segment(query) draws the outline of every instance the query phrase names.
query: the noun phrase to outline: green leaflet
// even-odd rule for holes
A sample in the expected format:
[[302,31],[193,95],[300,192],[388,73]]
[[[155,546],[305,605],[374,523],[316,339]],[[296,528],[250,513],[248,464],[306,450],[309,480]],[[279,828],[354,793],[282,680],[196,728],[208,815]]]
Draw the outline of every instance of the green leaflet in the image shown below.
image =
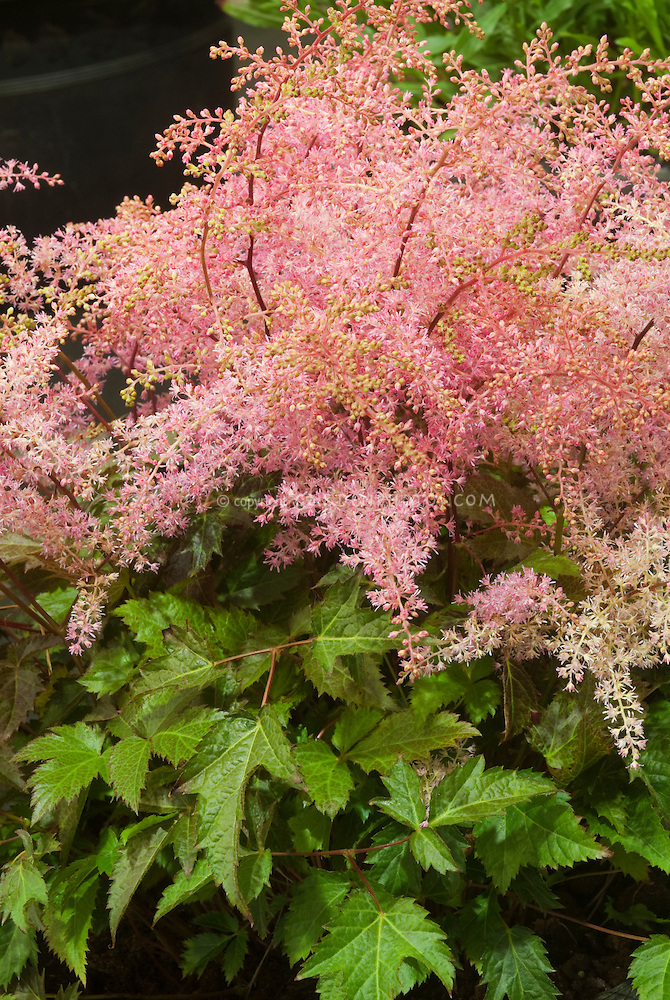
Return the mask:
[[5,740],[24,722],[28,712],[33,708],[36,696],[43,686],[38,666],[32,658],[22,659],[18,649],[10,647],[8,655],[0,661],[0,739]]
[[424,870],[433,868],[443,874],[449,871],[458,871],[462,866],[460,860],[456,860],[450,848],[442,837],[435,831],[424,826],[426,819],[426,807],[422,793],[421,781],[416,771],[403,761],[398,761],[386,776],[382,778],[391,795],[391,799],[375,799],[372,803],[401,823],[415,828],[409,839],[409,847],[414,857]]
[[199,895],[201,891],[208,886],[213,886],[214,880],[206,861],[203,857],[197,861],[191,873],[186,875],[184,871],[179,871],[172,885],[168,886],[163,893],[156,909],[154,920],[154,924],[174,908]]
[[199,849],[197,845],[197,825],[195,815],[191,812],[185,812],[180,815],[176,821],[173,830],[173,836],[172,840],[175,857],[180,863],[185,874],[190,874],[195,865]]
[[644,750],[641,755],[641,765],[638,775],[648,788],[654,802],[665,822],[670,824],[670,759],[666,752],[658,750]]
[[241,848],[240,850],[237,874],[239,890],[242,898],[249,902],[255,899],[264,887],[268,884],[272,868],[272,853],[268,850],[249,852]]
[[312,646],[313,654],[326,671],[331,671],[338,656],[347,654],[368,653],[382,653],[394,647],[395,642],[387,637],[392,627],[389,614],[357,607],[360,594],[360,581],[356,576],[343,583],[337,584],[328,590],[322,602],[313,609],[311,619],[312,630],[315,636]]
[[556,790],[548,779],[530,772],[505,771],[497,766],[484,771],[484,759],[480,757],[470,761],[443,778],[433,793],[430,810],[430,827],[473,823],[484,818],[502,813],[510,806],[518,802],[523,802],[535,795],[552,793]]
[[9,746],[0,744],[0,789],[4,786],[12,787],[21,791],[25,790],[25,784],[17,764],[14,759],[14,755]]
[[560,692],[543,712],[538,723],[531,728],[528,739],[532,746],[545,757],[552,776],[561,786],[565,786],[583,771],[612,750],[612,740],[604,724],[601,711],[593,700],[591,684],[586,680],[581,690],[575,694]]
[[623,816],[619,818],[616,826],[608,819],[588,815],[589,829],[597,836],[605,837],[609,842],[622,845],[626,851],[636,853],[666,873],[670,873],[670,833],[664,826],[660,817],[652,806],[650,797],[640,783],[636,782],[625,795]]
[[14,859],[4,867],[0,884],[0,904],[3,921],[9,917],[20,931],[27,934],[33,927],[41,928],[40,911],[40,904],[46,904],[48,896],[47,889],[43,874],[47,866],[34,855],[32,840],[26,831],[19,829],[18,834],[24,846],[24,850],[16,855]]
[[347,751],[343,758],[352,760],[368,772],[374,770],[387,773],[399,757],[409,760],[428,756],[433,750],[452,747],[465,738],[477,735],[477,730],[469,724],[461,721],[453,714],[444,712],[427,719],[417,719],[411,708],[385,717],[371,732]]
[[108,760],[110,779],[114,791],[133,811],[137,812],[141,792],[145,785],[151,748],[149,742],[144,738],[133,736],[116,743],[108,752]]
[[32,788],[33,822],[37,820],[62,800],[70,801],[99,774],[104,763],[101,753],[104,734],[97,729],[78,721],[74,725],[57,727],[51,734],[35,739],[18,755],[18,759],[45,762],[38,766],[28,783]]
[[426,818],[426,807],[421,794],[421,781],[416,771],[400,759],[382,779],[391,795],[391,799],[375,799],[372,804],[377,805],[380,809],[400,822],[416,828],[420,826]]
[[121,618],[139,641],[147,646],[146,655],[148,659],[161,656],[165,651],[164,631],[171,627],[190,628],[200,635],[209,630],[208,622],[205,610],[198,602],[168,593],[155,593],[148,599],[129,600],[115,610],[114,614]]
[[320,694],[324,694],[351,704],[388,710],[393,707],[393,702],[382,679],[376,657],[365,654],[338,656],[328,668],[312,649],[306,647],[301,651],[303,672]]
[[368,868],[366,875],[375,887],[380,886],[395,897],[403,896],[414,898],[420,896],[422,871],[412,852],[406,828],[394,822],[390,822],[375,833],[372,839],[372,846],[377,848],[366,855],[365,864]]
[[170,841],[172,830],[170,825],[153,825],[129,837],[125,844],[119,846],[119,853],[113,868],[109,896],[109,914],[110,930],[114,941],[119,922],[137,888],[154,861],[159,851]]
[[138,669],[136,652],[130,649],[128,642],[128,647],[123,645],[112,646],[97,650],[86,673],[80,680],[81,685],[88,691],[98,695],[111,694],[115,692],[134,677]]
[[248,948],[248,933],[234,916],[224,911],[215,911],[196,918],[197,925],[210,929],[187,940],[182,961],[182,968],[185,974],[195,974],[201,976],[209,962],[218,959],[223,969],[227,982],[230,983],[242,966]]
[[59,958],[86,984],[86,958],[88,937],[99,887],[97,859],[93,857],[74,862],[56,874],[49,887],[49,899],[43,915],[46,937],[50,947]]
[[351,880],[347,874],[313,868],[305,879],[293,887],[292,900],[279,932],[279,936],[285,951],[292,965],[309,955],[323,935],[326,927],[351,888]]
[[411,703],[418,717],[424,717],[446,705],[462,704],[462,710],[475,725],[494,713],[501,700],[501,690],[499,681],[494,675],[494,661],[490,655],[466,664],[455,662],[450,663],[436,674],[420,677],[413,683],[411,690]]
[[656,806],[666,823],[670,823],[670,712],[667,700],[655,704],[651,704],[645,718],[645,735],[647,739],[646,748],[642,751],[640,759],[641,766],[637,775],[646,785]]
[[311,616],[311,630],[315,637],[313,642],[302,650],[303,668],[306,676],[320,692],[363,707],[389,709],[393,704],[379,671],[378,663],[382,653],[394,647],[394,642],[387,637],[392,627],[389,615],[357,606],[360,594],[360,582],[356,576],[336,585],[328,590],[322,602],[313,609]]
[[153,753],[170,761],[176,768],[191,758],[200,742],[220,717],[220,713],[204,708],[192,708],[180,714],[176,719],[167,721],[163,724],[151,735],[150,740]]
[[344,710],[333,731],[332,744],[343,754],[371,731],[384,715],[383,710],[376,708],[365,708],[349,706]]
[[477,823],[474,828],[477,855],[483,860],[487,871],[500,891],[506,892],[512,880],[523,866],[558,868],[562,866],[571,867],[575,862],[607,856],[607,852],[583,829],[568,802],[563,797],[544,796],[509,806],[504,816],[491,816]]
[[639,1000],[657,1000],[670,996],[670,938],[665,935],[653,935],[633,953],[630,971],[630,977],[639,995]]
[[526,927],[508,927],[501,918],[496,896],[482,894],[472,901],[462,914],[460,926],[467,956],[477,969],[488,988],[485,1000],[503,1000],[507,997],[511,1000],[553,1000],[559,993],[547,975],[553,971],[547,960],[541,940]]
[[564,555],[556,555],[543,550],[537,550],[524,559],[522,565],[531,568],[539,575],[546,575],[555,580],[562,576],[582,577],[582,571],[574,562]]
[[202,769],[198,772],[198,758],[191,762],[191,768],[195,773],[183,786],[184,791],[198,793],[197,811],[200,846],[205,849],[212,874],[223,887],[231,902],[247,916],[248,904],[241,892],[238,879],[239,837],[243,814],[244,794],[250,775],[261,766],[274,776],[295,783],[299,781],[291,756],[291,749],[272,706],[265,706],[257,719],[244,716],[229,717],[219,722],[211,734]]
[[354,784],[348,766],[336,756],[327,744],[319,740],[312,740],[295,746],[295,757],[315,805],[322,811],[331,817],[345,807]]
[[319,810],[315,806],[310,804],[288,819],[288,826],[292,833],[292,842],[295,850],[303,852],[310,852],[327,848],[332,825],[330,818]]
[[403,898],[393,898],[381,890],[377,893],[382,912],[366,890],[354,890],[331,921],[326,935],[317,946],[313,956],[305,963],[298,977],[325,977],[327,989],[332,980],[346,1000],[378,1000],[382,997],[392,998],[423,979],[427,970],[436,974],[448,991],[453,985],[454,964],[442,930],[428,918],[427,912],[416,902]]
[[455,858],[450,848],[442,837],[435,830],[422,828],[413,832],[409,841],[411,852],[424,870],[432,868],[443,875],[450,871],[457,871],[462,870],[463,866],[459,859]]
[[11,919],[7,919],[0,927],[0,988],[6,988],[14,976],[19,976],[28,962],[36,962],[38,953],[35,930],[31,928],[26,932],[21,931]]
[[525,729],[538,702],[538,692],[528,672],[520,665],[506,657],[503,666],[504,716],[505,722],[504,739],[509,739]]

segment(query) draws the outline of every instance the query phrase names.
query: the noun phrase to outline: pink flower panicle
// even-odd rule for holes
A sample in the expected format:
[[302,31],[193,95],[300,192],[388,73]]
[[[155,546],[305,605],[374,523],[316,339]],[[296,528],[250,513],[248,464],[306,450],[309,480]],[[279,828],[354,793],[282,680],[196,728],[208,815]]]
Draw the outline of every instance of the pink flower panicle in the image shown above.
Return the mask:
[[[607,711],[626,687],[625,628],[646,639],[644,663],[667,653],[670,634],[659,602],[637,600],[639,587],[659,597],[635,534],[644,496],[662,535],[670,476],[669,197],[649,150],[670,158],[670,63],[626,53],[610,59],[605,41],[559,58],[546,25],[525,48],[524,59],[494,82],[448,53],[444,60],[460,91],[446,106],[438,101],[431,64],[416,42],[416,20],[462,18],[476,31],[468,10],[457,2],[339,0],[329,25],[287,3],[287,45],[271,56],[221,44],[213,55],[240,59],[238,111],[188,111],[159,136],[158,162],[181,156],[187,180],[168,210],[126,199],[113,219],[66,229],[29,247],[14,230],[0,234],[3,369],[0,468],[5,494],[0,529],[30,533],[58,573],[80,582],[82,598],[70,621],[70,640],[83,646],[96,636],[109,569],[156,567],[157,538],[174,536],[245,474],[275,482],[260,516],[278,522],[274,564],[326,547],[369,576],[374,605],[392,608],[406,639],[409,668],[418,670],[426,645],[411,640],[410,621],[426,605],[418,580],[442,536],[466,545],[481,526],[460,524],[453,498],[483,462],[517,467],[562,513],[564,551],[581,567],[590,604],[573,610],[548,578],[520,571],[481,585],[464,631],[444,643],[461,654],[506,643],[525,656],[552,649],[568,684],[597,669]],[[615,546],[641,560],[637,586],[622,584],[628,611],[617,618],[606,594],[618,592],[613,570],[592,569],[589,546]],[[513,542],[551,535],[533,510],[517,504],[505,514],[489,504],[489,522]],[[585,78],[606,89],[615,69],[637,82],[640,101],[625,100],[619,117],[580,86]],[[118,372],[126,382],[124,417],[107,412],[99,391]],[[415,108],[394,83],[408,67],[424,74],[425,87]],[[0,183],[49,180],[26,167],[7,164]],[[64,339],[77,336],[84,348],[75,365],[60,352]],[[634,725],[624,721],[620,746],[640,746]]]
[[27,182],[37,188],[43,182],[52,187],[63,183],[59,174],[51,175],[45,172],[40,172],[37,163],[32,166],[13,159],[4,160],[0,160],[0,191],[10,187],[16,192],[24,190]]

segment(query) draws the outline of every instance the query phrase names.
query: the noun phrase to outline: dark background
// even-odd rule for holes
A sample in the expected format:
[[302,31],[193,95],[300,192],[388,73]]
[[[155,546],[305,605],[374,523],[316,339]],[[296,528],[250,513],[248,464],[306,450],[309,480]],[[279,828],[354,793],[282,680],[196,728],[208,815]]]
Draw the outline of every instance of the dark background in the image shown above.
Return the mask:
[[0,226],[15,225],[30,238],[51,232],[70,221],[81,222],[110,216],[124,196],[153,196],[161,207],[169,207],[169,195],[182,186],[182,164],[175,161],[159,169],[149,155],[156,147],[155,134],[170,125],[173,115],[193,110],[235,107],[235,96],[229,93],[230,62],[209,59],[209,46],[232,36],[231,24],[212,0],[0,0],[0,158],[26,161],[63,178],[63,186],[0,192]]

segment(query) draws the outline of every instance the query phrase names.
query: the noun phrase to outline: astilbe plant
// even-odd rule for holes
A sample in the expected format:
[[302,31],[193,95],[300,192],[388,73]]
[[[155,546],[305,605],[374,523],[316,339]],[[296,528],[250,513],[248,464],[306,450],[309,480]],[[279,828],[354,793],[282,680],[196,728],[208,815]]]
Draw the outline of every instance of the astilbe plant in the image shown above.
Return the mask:
[[[188,112],[158,138],[157,161],[182,156],[188,181],[169,208],[127,199],[112,220],[68,226],[30,246],[14,228],[1,231],[0,624],[7,637],[0,662],[0,988],[45,999],[37,934],[84,985],[110,935],[124,950],[130,923],[147,951],[163,941],[162,966],[181,953],[181,971],[250,995],[270,943],[332,999],[371,1000],[413,991],[433,972],[457,997],[472,996],[474,977],[498,1000],[557,995],[536,911],[585,924],[564,877],[607,872],[615,886],[670,871],[670,710],[665,666],[670,658],[668,195],[656,162],[669,156],[670,64],[608,54],[606,42],[559,60],[548,27],[527,46],[525,61],[496,83],[445,57],[459,95],[441,101],[414,34],[421,18],[470,19],[456,3],[341,1],[327,23],[288,4],[286,51],[271,57],[222,44],[213,55],[240,58],[238,112]],[[670,938],[649,932],[663,919],[612,896],[599,911],[637,932],[630,973],[643,1000],[667,993]],[[641,98],[613,116],[606,107],[608,80],[614,72],[627,74]],[[10,162],[0,172],[0,186],[59,181]],[[416,107],[395,85],[406,69],[426,73],[423,97]],[[585,79],[604,92],[599,104],[581,84]]]
[[[307,552],[337,549],[345,566],[363,569],[373,606],[392,611],[404,642],[405,670],[414,676],[495,650],[523,659],[551,652],[570,687],[591,671],[621,751],[634,764],[643,742],[631,669],[669,658],[670,393],[668,389],[669,197],[654,157],[670,157],[668,62],[608,54],[606,39],[560,60],[546,25],[497,84],[444,56],[459,93],[445,106],[436,99],[431,64],[414,42],[416,21],[470,19],[460,3],[397,0],[387,9],[369,0],[341,0],[327,24],[287,3],[287,45],[274,56],[222,44],[211,54],[242,61],[235,88],[247,87],[235,112],[188,112],[158,137],[158,163],[181,155],[188,182],[166,210],[135,200],[123,202],[115,219],[67,228],[28,247],[16,231],[3,231],[1,530],[34,540],[43,565],[79,587],[66,629],[71,651],[84,651],[99,633],[107,595],[127,570],[155,570],[161,562],[160,539],[176,536],[245,477],[266,483],[261,518],[281,525],[268,558],[277,567]],[[448,598],[459,590],[454,555],[477,554],[480,536],[493,532],[526,542],[536,561],[475,588],[465,626],[431,639],[413,623],[427,607],[418,579],[445,540],[453,555]],[[465,523],[456,503],[475,483],[501,483],[512,468],[523,500],[506,509],[496,502]],[[609,77],[616,69],[635,83],[640,99],[611,116],[606,101]],[[422,98],[415,107],[393,84],[408,67],[426,72]],[[110,410],[100,393],[115,371],[126,379],[123,414]],[[581,577],[579,593],[561,588],[567,574]],[[63,346],[77,337],[84,347],[78,361]],[[603,90],[597,102],[579,82],[587,78]]]

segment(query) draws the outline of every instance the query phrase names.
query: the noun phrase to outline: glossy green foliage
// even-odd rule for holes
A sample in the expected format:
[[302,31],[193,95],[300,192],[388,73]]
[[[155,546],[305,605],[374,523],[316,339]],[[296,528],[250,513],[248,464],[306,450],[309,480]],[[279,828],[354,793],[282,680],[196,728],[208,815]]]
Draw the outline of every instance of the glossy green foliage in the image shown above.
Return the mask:
[[[574,697],[561,692],[552,663],[539,665],[535,674],[485,658],[398,686],[399,663],[387,613],[373,611],[365,599],[366,581],[353,573],[278,575],[275,600],[253,601],[255,583],[267,587],[259,544],[247,546],[246,610],[231,602],[216,558],[167,592],[136,580],[134,595],[122,594],[98,644],[76,664],[63,647],[15,644],[2,670],[15,695],[0,759],[3,790],[0,983],[4,989],[39,993],[42,940],[84,985],[89,949],[113,938],[131,909],[150,905],[178,955],[186,983],[216,967],[222,983],[244,985],[252,975],[259,940],[282,951],[300,978],[313,978],[322,996],[353,1000],[409,994],[431,974],[451,990],[463,961],[473,963],[493,1000],[556,997],[550,958],[524,907],[529,902],[555,910],[566,871],[615,868],[644,879],[656,868],[667,873],[670,854],[666,761],[670,711],[662,688],[651,701],[644,765],[633,784],[614,754],[599,709],[586,689]],[[636,953],[631,970],[642,1000],[659,997],[667,982],[667,938],[658,933]],[[621,913],[606,899],[602,913],[632,929],[655,930],[662,919],[645,905]],[[205,571],[210,582],[210,601],[195,601],[184,592]]]

